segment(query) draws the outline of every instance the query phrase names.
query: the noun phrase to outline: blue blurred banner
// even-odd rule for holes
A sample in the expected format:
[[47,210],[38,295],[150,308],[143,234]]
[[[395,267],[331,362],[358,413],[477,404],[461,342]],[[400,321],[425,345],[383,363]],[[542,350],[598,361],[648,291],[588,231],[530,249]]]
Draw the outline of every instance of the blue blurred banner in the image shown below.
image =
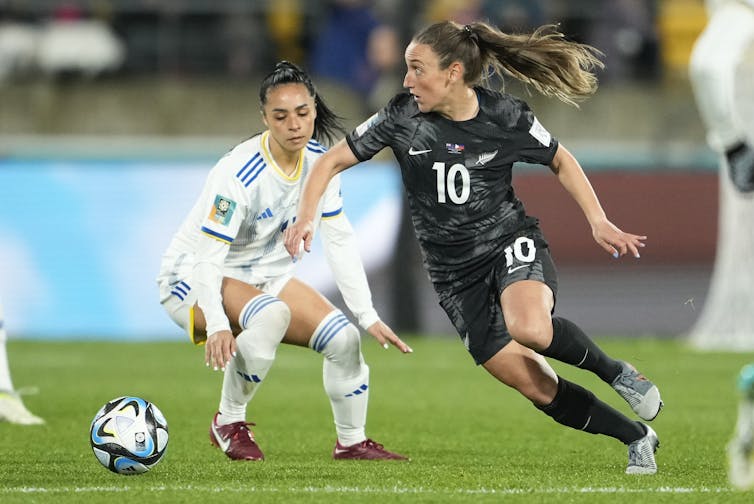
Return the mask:
[[[58,339],[180,339],[184,337],[160,308],[155,280],[162,253],[198,195],[211,164],[205,162],[0,160],[0,297],[5,308],[6,327],[12,336]],[[400,183],[398,170],[389,164],[370,163],[341,175],[347,214],[355,227],[367,271],[383,265],[392,255],[400,220]],[[333,283],[318,244],[302,263],[297,275],[322,290],[332,289]]]

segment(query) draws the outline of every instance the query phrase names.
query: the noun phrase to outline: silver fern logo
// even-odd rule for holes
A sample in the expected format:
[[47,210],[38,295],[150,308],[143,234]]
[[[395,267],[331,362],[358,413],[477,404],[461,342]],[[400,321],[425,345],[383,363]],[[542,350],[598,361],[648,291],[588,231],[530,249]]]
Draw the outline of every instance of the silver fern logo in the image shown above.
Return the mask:
[[483,153],[479,154],[479,156],[476,162],[477,165],[484,165],[491,160],[497,155],[498,151],[499,150],[496,150],[492,152]]

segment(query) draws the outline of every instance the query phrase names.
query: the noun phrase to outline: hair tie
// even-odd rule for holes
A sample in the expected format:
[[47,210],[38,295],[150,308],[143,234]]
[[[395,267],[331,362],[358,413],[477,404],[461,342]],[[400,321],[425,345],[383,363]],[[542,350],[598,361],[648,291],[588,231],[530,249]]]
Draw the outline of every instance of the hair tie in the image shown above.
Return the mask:
[[474,32],[471,26],[467,24],[468,25],[464,25],[463,30],[467,37],[475,43],[478,44],[479,38],[478,40],[478,35]]

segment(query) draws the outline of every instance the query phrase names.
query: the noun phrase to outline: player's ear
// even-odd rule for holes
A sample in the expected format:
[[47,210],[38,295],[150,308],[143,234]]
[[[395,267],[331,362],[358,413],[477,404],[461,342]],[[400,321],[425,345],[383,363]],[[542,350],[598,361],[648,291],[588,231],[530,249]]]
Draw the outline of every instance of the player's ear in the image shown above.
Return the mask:
[[452,82],[459,81],[463,81],[463,65],[458,61],[454,61],[456,62],[451,63],[449,67],[449,78]]

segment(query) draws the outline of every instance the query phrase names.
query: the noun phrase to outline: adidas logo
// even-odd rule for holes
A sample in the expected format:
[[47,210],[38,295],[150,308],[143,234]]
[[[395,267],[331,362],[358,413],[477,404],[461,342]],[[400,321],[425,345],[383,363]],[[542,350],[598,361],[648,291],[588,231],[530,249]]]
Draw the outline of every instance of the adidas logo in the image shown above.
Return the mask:
[[265,219],[270,218],[274,215],[273,214],[270,208],[267,208],[263,213],[258,216],[256,220],[261,220]]
[[237,370],[236,373],[244,379],[245,381],[253,383],[258,383],[262,381],[262,379],[255,374],[250,375]]

